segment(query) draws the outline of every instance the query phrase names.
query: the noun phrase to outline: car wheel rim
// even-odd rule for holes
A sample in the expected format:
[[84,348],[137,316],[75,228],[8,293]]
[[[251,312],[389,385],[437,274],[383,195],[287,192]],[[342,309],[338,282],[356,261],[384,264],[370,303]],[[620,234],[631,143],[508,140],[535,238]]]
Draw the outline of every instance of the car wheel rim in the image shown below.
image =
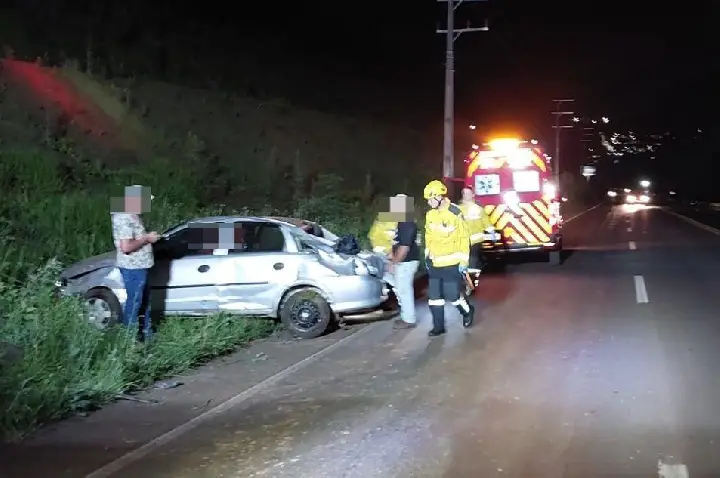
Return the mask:
[[293,325],[299,329],[304,330],[308,330],[319,323],[321,320],[321,314],[319,309],[315,303],[306,300],[299,303],[293,307],[291,316]]
[[88,317],[91,323],[99,328],[106,328],[110,324],[112,317],[112,312],[109,303],[102,299],[94,298],[87,301],[87,309]]

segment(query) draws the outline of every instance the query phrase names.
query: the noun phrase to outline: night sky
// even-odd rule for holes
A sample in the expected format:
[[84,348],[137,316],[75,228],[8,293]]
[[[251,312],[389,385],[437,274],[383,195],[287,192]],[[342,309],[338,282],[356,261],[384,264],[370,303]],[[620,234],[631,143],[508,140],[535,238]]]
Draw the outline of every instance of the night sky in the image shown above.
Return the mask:
[[[720,105],[715,93],[720,73],[711,27],[720,21],[720,3],[711,1],[682,3],[641,1],[494,0],[462,4],[456,16],[458,27],[469,21],[476,27],[488,20],[491,31],[464,35],[457,42],[456,104],[458,130],[476,122],[479,132],[502,130],[539,138],[552,147],[552,98],[576,98],[573,109],[582,117],[610,116],[612,130],[656,132],[668,131],[686,136],[699,128],[706,133],[717,128],[714,115]],[[142,42],[146,31],[153,30],[157,39],[167,30],[200,44],[204,56],[242,68],[247,58],[252,57],[254,64],[294,75],[296,98],[306,90],[309,103],[320,103],[325,91],[343,91],[349,110],[361,105],[365,113],[420,125],[436,133],[442,119],[444,38],[434,30],[444,27],[444,4],[430,0],[407,2],[260,2],[255,6],[212,2],[180,4],[166,0],[147,2],[132,0],[120,3],[98,2],[92,5],[74,0],[27,0],[21,10],[35,34],[52,39],[61,36],[47,27],[57,15],[72,19],[63,23],[82,31],[88,23],[83,17],[89,8],[108,25],[120,28],[119,6],[126,10],[124,25],[126,41]]]

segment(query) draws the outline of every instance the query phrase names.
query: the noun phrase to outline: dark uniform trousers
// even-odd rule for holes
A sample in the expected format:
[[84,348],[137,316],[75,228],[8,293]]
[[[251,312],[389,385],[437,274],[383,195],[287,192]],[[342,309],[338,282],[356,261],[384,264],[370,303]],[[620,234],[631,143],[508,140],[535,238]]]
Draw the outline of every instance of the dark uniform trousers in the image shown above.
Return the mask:
[[470,245],[469,266],[470,269],[482,269],[483,263],[483,255],[482,242],[474,244]]
[[464,318],[472,312],[466,298],[461,294],[461,288],[464,284],[464,279],[457,265],[442,267],[435,267],[430,265],[428,268],[428,303],[433,320],[433,329],[437,331],[445,330],[444,304],[446,300],[451,302],[459,311]]

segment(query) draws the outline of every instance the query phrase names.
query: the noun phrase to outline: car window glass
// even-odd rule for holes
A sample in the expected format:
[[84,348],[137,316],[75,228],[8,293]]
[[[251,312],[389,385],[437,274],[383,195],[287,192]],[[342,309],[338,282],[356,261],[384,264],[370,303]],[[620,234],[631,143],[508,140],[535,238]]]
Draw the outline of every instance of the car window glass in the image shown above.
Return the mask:
[[278,225],[260,222],[256,223],[247,222],[236,224],[235,231],[235,247],[231,252],[236,253],[259,252],[280,252],[285,251],[285,239],[282,230]]
[[194,223],[191,227],[187,227],[176,232],[165,240],[160,242],[156,248],[156,253],[159,258],[168,258],[177,259],[188,256],[207,255],[212,255],[217,246],[217,229],[218,225],[214,223],[205,225]]

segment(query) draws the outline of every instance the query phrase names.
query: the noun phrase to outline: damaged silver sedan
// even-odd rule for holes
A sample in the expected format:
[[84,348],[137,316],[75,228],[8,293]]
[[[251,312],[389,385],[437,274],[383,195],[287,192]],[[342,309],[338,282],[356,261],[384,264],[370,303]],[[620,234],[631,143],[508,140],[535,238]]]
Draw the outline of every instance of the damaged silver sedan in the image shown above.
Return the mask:
[[[337,316],[376,310],[387,298],[387,290],[382,279],[384,273],[382,260],[369,251],[346,254],[336,252],[337,236],[314,222],[285,218],[222,216],[195,219],[169,229],[155,246],[155,265],[150,274],[152,309],[162,315],[203,316],[224,312],[242,316],[258,316],[279,319],[297,337],[312,338],[322,335],[331,325]],[[116,264],[114,251],[78,262],[62,272],[57,284],[59,294],[85,297],[88,305],[90,320],[100,327],[119,321],[126,295],[122,278]]]

